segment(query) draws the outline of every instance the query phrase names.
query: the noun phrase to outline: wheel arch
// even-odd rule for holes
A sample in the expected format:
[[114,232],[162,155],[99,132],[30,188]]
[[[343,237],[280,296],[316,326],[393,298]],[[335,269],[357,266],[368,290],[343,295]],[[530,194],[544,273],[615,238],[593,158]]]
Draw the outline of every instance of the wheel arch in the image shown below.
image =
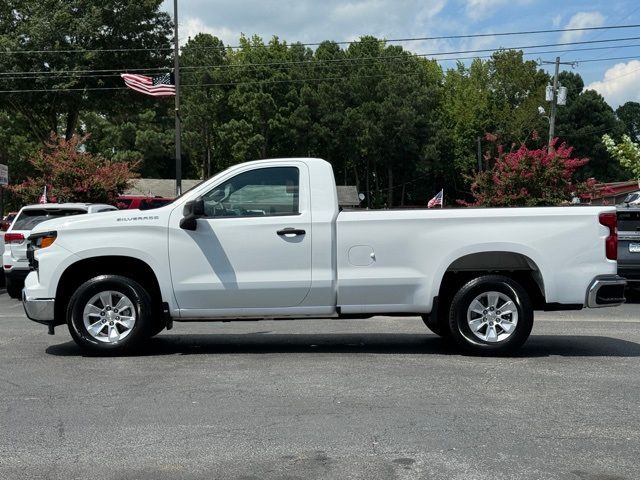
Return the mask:
[[150,265],[144,261],[134,257],[119,255],[107,255],[81,259],[68,266],[61,275],[56,288],[56,298],[54,315],[56,324],[62,324],[66,322],[66,312],[69,300],[73,294],[82,283],[99,275],[109,274],[114,275],[121,275],[133,279],[147,289],[151,297],[155,307],[162,308],[163,294],[156,273]]
[[456,290],[469,280],[483,274],[500,274],[508,277],[520,283],[530,294],[536,308],[543,308],[550,288],[539,262],[535,261],[530,255],[517,250],[500,248],[500,249],[487,250],[464,253],[445,263],[438,277],[439,281],[435,286],[435,291],[441,305],[452,297]]

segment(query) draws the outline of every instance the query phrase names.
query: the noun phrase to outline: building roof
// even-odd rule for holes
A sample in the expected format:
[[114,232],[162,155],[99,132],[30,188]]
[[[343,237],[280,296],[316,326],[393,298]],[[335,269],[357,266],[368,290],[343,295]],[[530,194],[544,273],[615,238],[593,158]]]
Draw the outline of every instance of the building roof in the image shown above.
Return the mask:
[[[135,195],[155,197],[155,196],[171,198],[175,197],[175,180],[171,179],[148,179],[143,178],[132,180],[131,187],[124,192],[124,195]],[[186,191],[202,181],[200,180],[194,180],[182,179],[182,187],[183,191]]]

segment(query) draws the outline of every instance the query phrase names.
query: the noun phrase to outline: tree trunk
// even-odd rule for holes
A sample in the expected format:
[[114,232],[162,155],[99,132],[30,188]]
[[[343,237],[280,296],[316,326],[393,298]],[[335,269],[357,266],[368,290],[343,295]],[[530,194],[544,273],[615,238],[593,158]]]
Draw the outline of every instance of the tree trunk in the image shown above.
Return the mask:
[[387,205],[388,209],[393,207],[393,169],[391,164],[387,165],[388,181]]
[[73,111],[69,111],[67,115],[67,119],[65,133],[65,139],[68,140],[74,135],[77,126],[79,115],[79,109],[74,109]]

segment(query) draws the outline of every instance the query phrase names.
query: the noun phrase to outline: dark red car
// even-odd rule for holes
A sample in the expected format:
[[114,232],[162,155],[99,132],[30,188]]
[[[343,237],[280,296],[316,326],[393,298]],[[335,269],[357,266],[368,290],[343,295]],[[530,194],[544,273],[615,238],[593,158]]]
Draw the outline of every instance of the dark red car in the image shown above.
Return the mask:
[[173,198],[159,197],[151,197],[131,195],[123,195],[116,198],[116,207],[119,209],[133,209],[148,210],[161,207],[173,201]]
[[0,231],[4,231],[8,230],[9,227],[17,215],[17,212],[10,212],[1,220],[0,221]]

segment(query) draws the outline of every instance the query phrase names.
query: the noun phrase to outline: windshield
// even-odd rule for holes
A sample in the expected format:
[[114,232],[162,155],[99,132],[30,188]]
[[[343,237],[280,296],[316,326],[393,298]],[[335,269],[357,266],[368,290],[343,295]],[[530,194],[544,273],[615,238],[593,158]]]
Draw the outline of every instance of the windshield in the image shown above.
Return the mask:
[[207,180],[202,180],[194,185],[190,188],[188,190],[184,191],[178,196],[166,204],[172,204],[174,203],[188,193],[198,187],[202,184],[209,179],[205,179]]
[[36,226],[44,221],[56,218],[81,214],[85,214],[86,211],[78,209],[29,209],[27,210],[23,210],[16,219],[11,228],[13,230],[31,230]]

